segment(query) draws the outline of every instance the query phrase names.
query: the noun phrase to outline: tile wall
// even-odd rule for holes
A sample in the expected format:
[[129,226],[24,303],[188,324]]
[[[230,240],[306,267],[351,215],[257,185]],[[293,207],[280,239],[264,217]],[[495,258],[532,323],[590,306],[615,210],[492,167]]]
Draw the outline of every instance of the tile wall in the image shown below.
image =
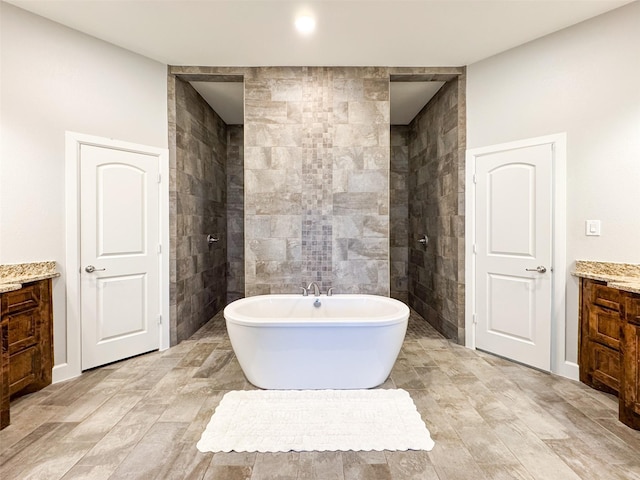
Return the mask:
[[243,147],[244,139],[243,125],[228,125],[227,130],[227,199],[226,203],[227,215],[227,304],[245,296],[244,257],[244,151]]
[[[464,87],[464,78],[448,81],[410,124],[409,143],[409,304],[444,335],[463,343],[464,339],[464,122],[459,117],[464,97],[459,93]],[[425,233],[430,240],[425,248],[416,241]]]
[[409,163],[409,126],[391,125],[391,134],[390,177],[390,272],[391,276],[390,291],[390,296],[408,304],[408,249],[409,243],[408,220],[408,206],[409,198],[408,185]]
[[[336,292],[385,294],[406,301],[446,336],[464,342],[464,189],[465,97],[464,68],[453,67],[431,68],[407,67],[374,68],[274,67],[186,67],[170,67],[168,80],[171,187],[171,344],[177,343],[228,302],[249,294],[297,292],[300,286],[316,280],[324,291],[332,285]],[[389,80],[394,81],[445,81],[449,82],[407,128],[389,126]],[[226,127],[184,80],[208,81],[245,81],[245,125]],[[214,251],[204,250],[199,240],[211,227],[224,239]],[[431,237],[426,250],[416,242],[424,232]],[[207,209],[211,219],[208,223],[201,213]],[[212,267],[204,268],[207,257]],[[224,284],[224,263],[228,281]]]
[[387,69],[379,68],[270,67],[251,69],[245,77],[245,283],[247,295],[298,292],[301,285],[315,280],[323,291],[332,286],[336,292],[389,294],[389,82]]
[[[172,252],[170,279],[172,317],[176,319],[171,326],[171,345],[189,337],[225,305],[227,293],[226,269],[227,259],[227,191],[226,165],[227,151],[227,127],[220,118],[188,83],[176,78],[171,84],[169,93],[175,95],[175,126],[170,124],[170,129],[175,128],[175,153],[170,166],[170,179],[171,223],[170,240]],[[205,239],[209,233],[217,235],[219,241],[211,246]]]

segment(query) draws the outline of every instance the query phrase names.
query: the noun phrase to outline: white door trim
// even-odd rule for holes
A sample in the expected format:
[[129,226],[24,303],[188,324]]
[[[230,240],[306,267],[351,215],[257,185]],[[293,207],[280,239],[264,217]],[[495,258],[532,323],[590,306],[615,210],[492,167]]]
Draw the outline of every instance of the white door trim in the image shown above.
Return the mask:
[[161,253],[159,257],[160,265],[160,309],[162,320],[158,342],[160,350],[168,349],[170,341],[169,276],[169,171],[168,150],[164,149],[67,131],[65,135],[65,179],[66,257],[64,274],[66,278],[66,362],[55,366],[53,370],[53,383],[80,376],[81,372],[80,265],[80,195],[79,182],[80,170],[79,166],[81,145],[92,145],[124,150],[156,156],[159,162],[160,178],[159,220]]
[[465,343],[468,348],[476,349],[474,316],[475,296],[475,256],[473,250],[475,242],[476,221],[475,214],[476,204],[475,200],[476,190],[474,179],[477,158],[485,154],[503,150],[508,150],[544,144],[551,144],[554,152],[553,179],[553,223],[552,256],[553,274],[551,342],[551,372],[576,380],[578,379],[578,364],[566,360],[566,292],[567,274],[566,251],[566,133],[556,134],[466,150],[466,163],[465,228],[466,233],[465,250],[465,280],[466,288],[465,311]]

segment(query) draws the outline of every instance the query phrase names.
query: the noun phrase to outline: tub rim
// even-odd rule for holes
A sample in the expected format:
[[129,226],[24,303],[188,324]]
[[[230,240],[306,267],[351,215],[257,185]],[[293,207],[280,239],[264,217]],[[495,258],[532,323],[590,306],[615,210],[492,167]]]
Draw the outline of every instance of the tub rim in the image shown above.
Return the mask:
[[[410,312],[409,307],[401,301],[393,298],[380,295],[364,294],[335,294],[330,297],[325,295],[318,297],[289,294],[266,294],[242,298],[234,301],[224,308],[223,315],[227,323],[249,327],[258,328],[287,327],[324,327],[328,328],[335,327],[381,327],[394,325],[407,322]],[[350,297],[359,297],[381,299],[394,304],[398,307],[398,311],[391,314],[371,319],[367,317],[342,317],[315,319],[310,317],[268,318],[252,317],[237,313],[237,302],[252,303],[267,299],[267,297],[276,298],[299,299],[307,298],[309,299],[318,298],[322,301],[333,298],[342,299]]]

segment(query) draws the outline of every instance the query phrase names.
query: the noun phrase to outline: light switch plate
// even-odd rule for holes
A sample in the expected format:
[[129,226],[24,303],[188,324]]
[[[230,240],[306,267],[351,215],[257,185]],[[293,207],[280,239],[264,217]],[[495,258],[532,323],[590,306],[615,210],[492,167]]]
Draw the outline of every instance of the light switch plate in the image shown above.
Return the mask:
[[585,225],[585,235],[588,236],[600,236],[601,234],[601,221],[599,220],[586,220]]

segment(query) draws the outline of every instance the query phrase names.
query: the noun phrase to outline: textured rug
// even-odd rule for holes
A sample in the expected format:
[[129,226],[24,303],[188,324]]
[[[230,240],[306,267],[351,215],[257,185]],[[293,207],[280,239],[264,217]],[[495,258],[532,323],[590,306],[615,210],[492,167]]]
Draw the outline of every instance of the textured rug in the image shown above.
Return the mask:
[[408,392],[401,389],[380,389],[376,390],[266,390],[232,391],[224,395],[196,447],[202,452],[267,452],[310,451],[431,450],[434,445],[429,433]]

